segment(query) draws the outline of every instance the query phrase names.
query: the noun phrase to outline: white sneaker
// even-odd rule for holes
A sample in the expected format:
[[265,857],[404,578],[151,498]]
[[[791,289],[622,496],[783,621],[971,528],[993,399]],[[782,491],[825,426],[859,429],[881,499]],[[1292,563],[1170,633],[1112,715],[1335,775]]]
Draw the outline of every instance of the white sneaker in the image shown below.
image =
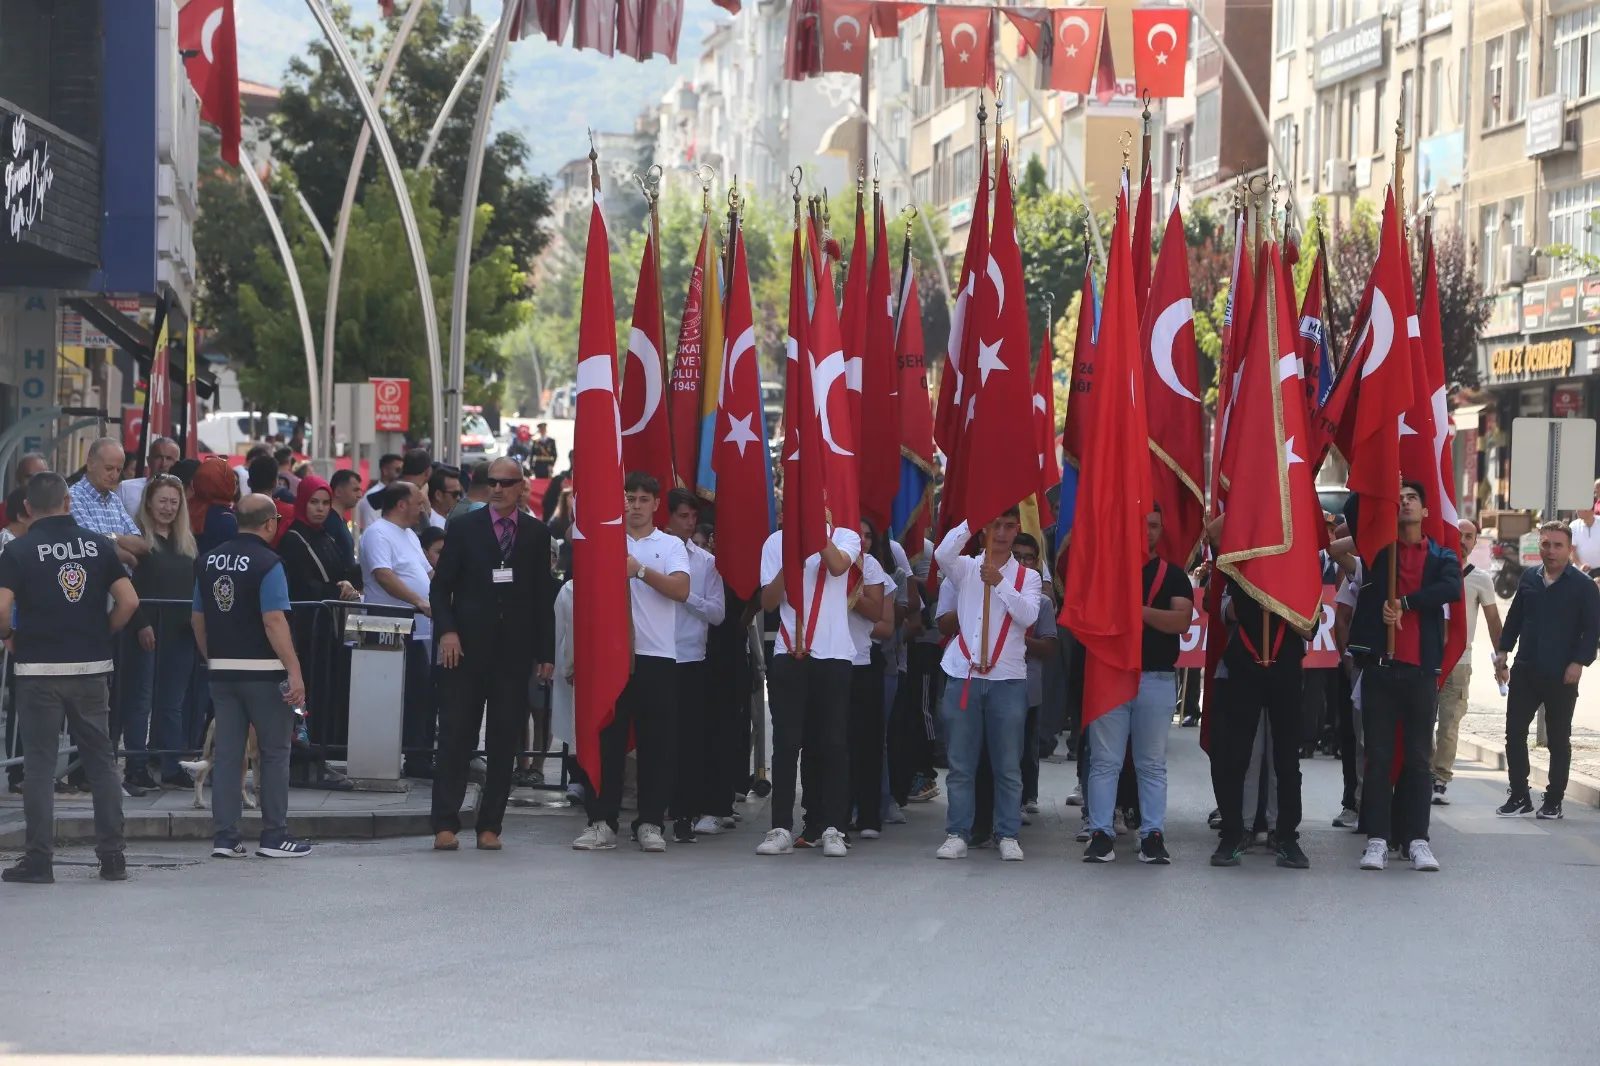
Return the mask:
[[1000,838],[999,847],[1000,858],[1004,861],[1022,861],[1024,857],[1023,849],[1015,838]]
[[891,804],[890,809],[883,814],[882,821],[884,825],[893,824],[907,824],[907,819],[902,809],[897,805]]
[[1409,847],[1413,870],[1421,872],[1436,872],[1440,870],[1440,865],[1432,852],[1428,840],[1412,840]]
[[758,855],[784,855],[793,853],[793,837],[789,830],[776,828],[767,833],[763,841],[758,846],[756,850]]
[[864,839],[879,839],[881,836],[881,830],[873,829],[868,828],[860,830],[860,836]]
[[722,824],[718,818],[711,816],[703,816],[696,821],[693,828],[696,835],[717,835],[725,831]]
[[1363,855],[1359,865],[1359,869],[1379,871],[1386,869],[1388,848],[1387,841],[1380,838],[1369,838]]
[[590,824],[585,831],[573,842],[572,847],[576,850],[607,850],[616,848],[617,839],[616,832],[607,824],[602,821]]
[[847,845],[843,834],[835,828],[827,827],[821,835],[821,844],[823,855],[827,857],[845,857],[847,853]]
[[967,854],[967,844],[962,838],[954,834],[948,834],[944,843],[936,850],[936,857],[940,859],[958,859],[965,858]]
[[1036,814],[1040,813],[1040,806],[1037,801],[1028,801],[1022,805],[1023,813],[1030,814]]
[[641,850],[645,852],[665,852],[666,844],[661,828],[649,823],[640,824],[637,834],[637,839]]
[[1083,794],[1081,785],[1075,785],[1072,791],[1065,801],[1068,806],[1083,806]]
[[1357,828],[1359,821],[1359,812],[1350,808],[1343,808],[1338,816],[1333,820],[1332,825],[1339,828]]

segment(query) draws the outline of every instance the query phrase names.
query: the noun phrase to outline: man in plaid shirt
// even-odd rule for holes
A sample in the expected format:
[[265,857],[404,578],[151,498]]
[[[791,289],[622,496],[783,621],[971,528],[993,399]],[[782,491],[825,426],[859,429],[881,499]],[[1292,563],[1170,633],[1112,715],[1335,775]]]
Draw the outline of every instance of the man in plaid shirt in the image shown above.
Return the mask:
[[116,544],[118,557],[129,570],[149,551],[149,545],[123,504],[117,491],[125,458],[123,450],[117,441],[111,438],[100,438],[91,445],[87,457],[84,476],[69,488],[71,513],[75,521],[83,528],[111,537]]

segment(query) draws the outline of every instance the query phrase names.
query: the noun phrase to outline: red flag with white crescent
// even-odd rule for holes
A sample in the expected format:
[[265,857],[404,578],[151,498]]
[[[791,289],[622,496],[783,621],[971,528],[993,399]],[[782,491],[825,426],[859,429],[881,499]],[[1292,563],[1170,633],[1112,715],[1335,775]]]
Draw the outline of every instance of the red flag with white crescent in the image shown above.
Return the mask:
[[586,252],[578,354],[572,502],[574,518],[571,532],[575,589],[582,590],[573,602],[576,755],[595,789],[601,788],[600,731],[612,721],[615,704],[631,673],[631,640],[622,639],[632,624],[624,539],[622,446],[615,380],[616,337],[608,239],[598,190],[594,193]]
[[1154,98],[1183,97],[1190,14],[1188,8],[1181,7],[1137,8],[1132,12],[1133,36],[1132,41],[1137,95],[1142,99],[1147,91]]
[[970,223],[948,341],[946,363],[941,375],[938,402],[934,415],[934,439],[946,457],[945,476],[939,502],[938,529],[941,535],[964,520],[965,494],[962,478],[965,448],[963,438],[976,376],[977,349],[976,332],[971,325],[980,275],[988,262],[990,177],[988,152],[982,151],[979,160],[979,178],[973,217]]
[[643,471],[656,477],[661,487],[655,519],[656,528],[666,529],[668,516],[667,491],[675,485],[672,458],[672,443],[665,392],[665,364],[661,351],[664,331],[654,237],[649,233],[641,263],[626,361],[623,373],[621,395],[623,463],[626,471]]
[[1054,37],[1052,52],[1049,89],[1087,95],[1094,86],[1105,14],[1104,7],[1058,8],[1051,12]]
[[1188,265],[1188,249],[1180,210],[1175,202],[1168,218],[1142,324],[1141,333],[1153,490],[1163,514],[1163,535],[1156,551],[1173,565],[1185,565],[1200,544],[1204,531],[1204,418]]
[[869,35],[872,17],[872,5],[870,0],[820,0],[820,29],[823,72],[863,74],[869,53]]
[[768,472],[767,439],[761,399],[760,374],[745,246],[740,226],[732,226],[732,267],[728,292],[726,337],[711,464],[717,475],[716,566],[724,581],[741,598],[750,599],[758,591],[762,548],[771,531],[771,479]]
[[178,13],[178,47],[188,54],[184,60],[190,82],[200,99],[200,117],[218,127],[221,133],[221,159],[235,167],[240,166],[240,146],[242,138],[236,28],[234,0],[192,0]]
[[[862,509],[883,536],[891,526],[893,502],[900,486],[901,413],[900,374],[896,361],[896,341],[888,242],[882,197],[874,197],[875,237],[863,315],[865,322],[865,343],[862,353],[861,393],[860,474]],[[926,390],[923,386],[923,406],[926,411]]]
[[944,86],[948,89],[993,87],[995,83],[993,49],[994,9],[974,7],[941,7],[933,8],[937,16],[942,49]]
[[810,249],[814,271],[819,281],[815,289],[808,334],[815,412],[825,479],[825,497],[830,526],[859,530],[859,476],[857,468],[857,438],[850,410],[848,368],[832,285],[827,283],[821,245],[812,225]]
[[[1418,313],[1422,352],[1432,409],[1434,446],[1437,457],[1436,480],[1429,482],[1429,512],[1438,514],[1439,530],[1438,542],[1461,556],[1462,544],[1454,472],[1452,439],[1456,431],[1449,411],[1448,386],[1445,374],[1438,275],[1431,224],[1426,242],[1422,296]],[[1441,685],[1466,651],[1468,617],[1464,598],[1460,601],[1449,605],[1445,648],[1440,677]]]
[[810,365],[810,326],[807,296],[807,270],[800,226],[797,222],[792,242],[789,314],[786,365],[783,458],[783,525],[782,552],[785,596],[802,628],[792,637],[804,647],[804,622],[811,614],[804,590],[804,563],[812,554],[820,552],[827,539],[826,495],[821,433]]

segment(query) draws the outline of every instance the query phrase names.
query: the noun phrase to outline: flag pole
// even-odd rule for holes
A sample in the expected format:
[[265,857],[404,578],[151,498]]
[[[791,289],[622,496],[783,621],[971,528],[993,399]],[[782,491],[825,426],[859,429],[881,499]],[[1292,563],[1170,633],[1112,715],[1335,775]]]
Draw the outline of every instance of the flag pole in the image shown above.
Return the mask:
[[[1397,221],[1404,221],[1402,168],[1404,115],[1395,120],[1395,153],[1393,167],[1393,180]],[[1398,599],[1397,584],[1398,536],[1390,547],[1387,566],[1387,600],[1392,603]],[[1396,626],[1390,623],[1387,627],[1387,655],[1392,659],[1396,649]],[[1409,276],[1406,280],[1407,286],[1412,283]]]
[[1141,183],[1148,171],[1150,163],[1152,138],[1151,129],[1151,114],[1150,105],[1152,97],[1150,92],[1147,88],[1143,95],[1142,130]]
[[[988,673],[989,636],[992,588],[985,582],[981,617],[979,663],[979,672]],[[980,155],[987,154],[986,128],[987,114],[984,99],[984,90],[979,90],[979,107],[977,115],[979,124],[978,141],[978,148]],[[997,94],[995,111],[997,130],[999,122],[1000,108],[1000,101]],[[985,563],[987,561],[988,546],[986,542],[983,547]],[[999,138],[997,134],[997,151]]]
[[[796,660],[804,658],[807,650],[805,646],[804,585],[804,560],[801,562],[801,594],[798,601],[792,605],[796,621],[791,647]],[[801,222],[800,168],[796,167],[791,174],[794,225],[798,239],[801,243],[801,284],[804,284],[805,267],[804,244],[804,229]],[[809,354],[803,350],[798,352],[802,373],[809,373]],[[784,489],[787,498],[789,493],[799,491],[799,487],[785,484]],[[785,435],[793,434],[796,430],[785,421]],[[786,535],[799,537],[799,529],[787,530]],[[825,564],[819,557],[819,579],[821,569]],[[709,190],[706,195],[707,210],[709,214]],[[793,326],[791,322],[790,329],[792,336]]]

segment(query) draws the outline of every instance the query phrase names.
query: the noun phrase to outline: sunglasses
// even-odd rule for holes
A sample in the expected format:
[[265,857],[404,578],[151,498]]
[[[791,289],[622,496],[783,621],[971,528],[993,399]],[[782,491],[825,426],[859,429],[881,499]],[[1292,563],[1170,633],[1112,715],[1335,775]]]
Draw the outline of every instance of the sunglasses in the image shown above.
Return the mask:
[[489,477],[488,484],[495,487],[506,488],[514,487],[519,485],[523,482],[521,478],[501,478]]

